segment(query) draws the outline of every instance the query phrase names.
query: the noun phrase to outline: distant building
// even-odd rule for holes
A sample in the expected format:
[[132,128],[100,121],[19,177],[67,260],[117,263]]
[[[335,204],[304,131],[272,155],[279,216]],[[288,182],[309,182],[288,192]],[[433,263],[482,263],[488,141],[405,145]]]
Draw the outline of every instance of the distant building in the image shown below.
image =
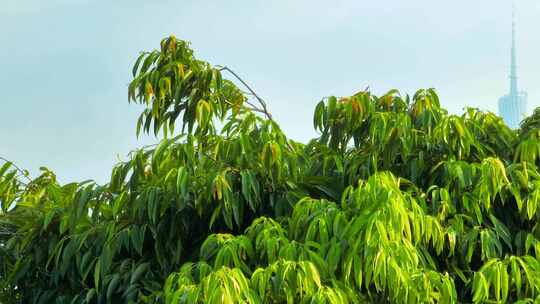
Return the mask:
[[521,121],[527,114],[527,93],[518,90],[517,77],[516,49],[515,36],[516,36],[515,29],[515,16],[513,8],[512,21],[512,35],[511,58],[510,85],[510,90],[508,94],[501,97],[498,102],[499,114],[510,128],[514,129],[518,128]]

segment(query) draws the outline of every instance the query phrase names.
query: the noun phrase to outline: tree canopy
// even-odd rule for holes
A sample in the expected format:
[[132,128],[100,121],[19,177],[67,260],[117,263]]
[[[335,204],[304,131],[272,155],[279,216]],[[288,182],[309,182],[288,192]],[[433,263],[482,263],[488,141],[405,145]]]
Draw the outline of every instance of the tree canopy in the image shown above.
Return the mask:
[[433,89],[419,90],[412,96],[403,96],[394,90],[378,97],[365,90],[347,97],[325,97],[316,105],[312,123],[319,136],[304,144],[289,139],[272,117],[268,104],[232,70],[197,59],[188,43],[171,36],[162,41],[159,50],[142,53],[135,63],[128,91],[129,101],[145,106],[136,124],[136,131],[163,135],[158,144],[136,150],[112,169],[110,181],[102,186],[91,181],[59,184],[54,173],[44,167],[36,179],[6,160],[0,168],[0,303],[462,303],[531,303],[540,300],[540,169],[540,109],[523,121],[519,130],[510,130],[497,115],[468,107],[461,116],[447,113]]

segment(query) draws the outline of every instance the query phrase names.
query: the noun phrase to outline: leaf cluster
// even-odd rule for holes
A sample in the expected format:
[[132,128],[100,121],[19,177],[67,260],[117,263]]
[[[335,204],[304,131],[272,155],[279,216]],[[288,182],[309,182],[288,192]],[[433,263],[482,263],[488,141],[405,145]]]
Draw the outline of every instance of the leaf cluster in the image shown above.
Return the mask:
[[[288,139],[270,114],[267,105],[234,71],[198,60],[187,42],[171,37],[163,40],[159,50],[141,54],[135,64],[128,92],[129,100],[145,106],[136,125],[137,132],[163,133],[165,138],[156,145],[137,149],[112,169],[110,181],[102,186],[90,181],[59,184],[53,172],[45,168],[35,180],[8,161],[0,167],[0,303],[390,303],[531,303],[540,300],[540,171],[540,135],[539,112],[524,120],[519,130],[510,130],[496,114],[469,108],[461,115],[450,115],[442,106],[434,89],[420,90],[412,96],[401,96],[395,89],[378,98],[365,90],[348,97],[326,97],[315,106],[313,124],[320,136],[304,144]],[[222,76],[225,71],[232,75],[231,81]]]

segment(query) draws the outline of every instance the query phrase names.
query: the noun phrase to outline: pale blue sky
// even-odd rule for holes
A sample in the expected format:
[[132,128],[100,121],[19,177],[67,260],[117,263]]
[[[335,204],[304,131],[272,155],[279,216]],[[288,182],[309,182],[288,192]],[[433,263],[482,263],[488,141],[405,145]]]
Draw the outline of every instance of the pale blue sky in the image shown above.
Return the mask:
[[[128,1],[82,0],[3,0],[0,9],[0,154],[35,173],[41,165],[54,169],[62,182],[89,179],[105,182],[118,156],[124,158],[127,152],[146,143],[154,142],[152,138],[136,139],[134,127],[139,108],[127,102],[126,91],[132,65],[140,51],[156,48],[161,38],[173,34],[182,39],[191,40],[197,56],[214,64],[228,65],[249,82],[269,103],[271,111],[292,138],[304,141],[313,136],[311,121],[313,107],[322,97],[330,95],[348,95],[369,86],[378,94],[395,87],[406,93],[413,93],[417,88],[434,87],[439,92],[443,105],[456,114],[464,107],[472,106],[495,111],[497,98],[507,91],[511,19],[510,0],[467,0],[441,1],[425,0],[333,1],[301,0],[192,1],[184,0]],[[517,0],[519,85],[529,92],[529,108],[540,105],[540,0]]]

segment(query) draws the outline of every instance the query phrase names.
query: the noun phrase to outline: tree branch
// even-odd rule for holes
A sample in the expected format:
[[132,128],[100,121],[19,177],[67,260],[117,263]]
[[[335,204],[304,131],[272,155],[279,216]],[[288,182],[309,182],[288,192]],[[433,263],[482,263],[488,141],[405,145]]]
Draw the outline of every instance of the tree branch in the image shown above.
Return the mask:
[[21,175],[25,177],[31,183],[33,181],[27,174],[27,172],[18,167],[16,164],[11,161],[8,160],[0,156],[0,160],[1,160],[12,165],[20,174]]
[[217,67],[219,71],[226,71],[233,75],[236,79],[242,83],[245,88],[250,92],[250,95],[254,96],[259,103],[260,104],[260,108],[248,102],[248,104],[252,106],[256,111],[264,114],[269,120],[273,121],[272,115],[271,114],[268,110],[266,102],[240,77],[232,70],[229,68],[225,66],[219,66],[219,65],[215,67]]

